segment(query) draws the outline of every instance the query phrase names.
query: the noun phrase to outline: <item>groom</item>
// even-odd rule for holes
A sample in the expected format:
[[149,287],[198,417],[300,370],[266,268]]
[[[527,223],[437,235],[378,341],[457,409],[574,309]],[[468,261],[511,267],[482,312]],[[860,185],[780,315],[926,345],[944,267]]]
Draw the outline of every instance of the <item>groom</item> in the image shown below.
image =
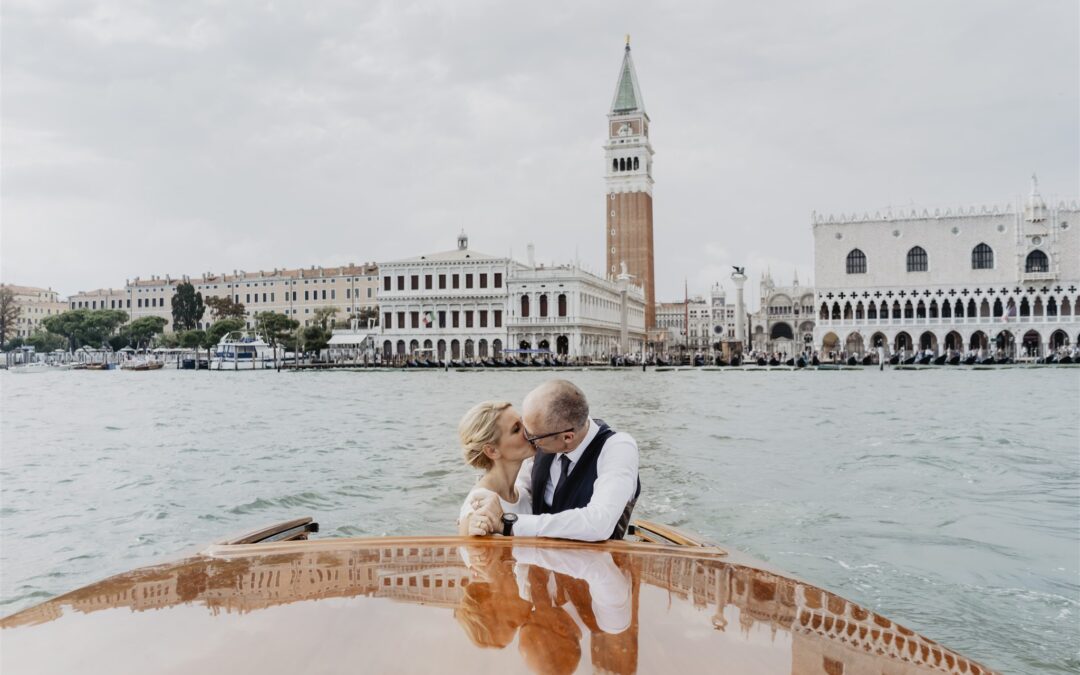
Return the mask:
[[[601,420],[590,418],[586,397],[578,387],[566,380],[552,380],[540,385],[527,395],[523,403],[523,431],[526,440],[538,451],[533,462],[531,475],[519,475],[518,484],[528,483],[532,496],[532,515],[521,515],[509,526],[513,536],[538,536],[593,541],[624,538],[630,521],[630,517],[640,491],[638,448],[633,438],[626,433],[616,432]],[[484,505],[490,520],[499,529],[503,514],[499,499],[494,499]]]

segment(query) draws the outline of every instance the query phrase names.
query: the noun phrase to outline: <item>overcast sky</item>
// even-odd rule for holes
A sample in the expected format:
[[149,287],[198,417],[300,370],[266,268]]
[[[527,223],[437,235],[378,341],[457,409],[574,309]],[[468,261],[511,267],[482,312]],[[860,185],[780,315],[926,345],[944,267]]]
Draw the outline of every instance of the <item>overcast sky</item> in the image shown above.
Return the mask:
[[1044,197],[1076,199],[1080,177],[1078,6],[1075,0],[1014,1],[581,3],[577,2],[84,2],[4,0],[2,19],[2,280],[71,292],[123,285],[126,278],[388,260],[453,248],[462,227],[476,250],[521,258],[532,241],[540,261],[580,261],[597,272],[604,264],[603,133],[628,32],[654,143],[656,287],[659,299],[681,299],[686,277],[692,294],[728,278],[731,264],[745,264],[753,282],[769,266],[777,283],[787,283],[796,267],[804,285],[812,278],[811,211],[859,213],[896,205],[951,206],[1020,200],[1037,170]]

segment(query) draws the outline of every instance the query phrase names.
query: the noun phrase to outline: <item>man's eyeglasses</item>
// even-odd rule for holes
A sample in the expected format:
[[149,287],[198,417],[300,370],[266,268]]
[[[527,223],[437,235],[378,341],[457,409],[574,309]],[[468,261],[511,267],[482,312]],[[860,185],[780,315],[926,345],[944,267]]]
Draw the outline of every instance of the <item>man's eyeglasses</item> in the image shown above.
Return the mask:
[[523,426],[523,433],[526,441],[535,448],[537,447],[537,441],[547,438],[574,431],[574,428],[570,428],[563,430],[534,436],[530,436]]

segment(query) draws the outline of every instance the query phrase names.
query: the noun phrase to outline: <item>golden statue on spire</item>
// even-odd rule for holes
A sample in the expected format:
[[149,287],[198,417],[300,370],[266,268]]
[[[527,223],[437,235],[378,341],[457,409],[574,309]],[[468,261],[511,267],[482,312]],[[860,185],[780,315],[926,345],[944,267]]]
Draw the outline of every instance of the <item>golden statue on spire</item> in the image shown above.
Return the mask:
[[628,50],[630,46],[630,34],[626,34],[625,37],[625,45]]

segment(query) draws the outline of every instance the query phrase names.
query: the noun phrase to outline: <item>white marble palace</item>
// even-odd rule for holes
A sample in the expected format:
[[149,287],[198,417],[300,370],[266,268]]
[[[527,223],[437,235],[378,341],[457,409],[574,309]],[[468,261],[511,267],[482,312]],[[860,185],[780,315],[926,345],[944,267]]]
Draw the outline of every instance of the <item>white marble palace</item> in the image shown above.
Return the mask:
[[643,289],[631,284],[626,274],[614,280],[603,279],[574,266],[539,266],[530,259],[529,264],[469,249],[468,238],[462,233],[454,250],[378,264],[382,280],[378,294],[381,317],[378,339],[383,358],[426,356],[442,360],[500,358],[507,349],[546,350],[572,358],[602,359],[613,354],[640,352],[645,338],[645,306]]
[[823,352],[844,351],[854,356],[884,345],[887,351],[922,349],[940,353],[945,349],[1001,351],[1010,356],[1041,356],[1064,345],[1080,343],[1080,205],[1074,202],[1048,206],[1039,193],[1035,176],[1025,204],[927,212],[916,209],[857,217],[813,215],[817,318],[813,341]]

